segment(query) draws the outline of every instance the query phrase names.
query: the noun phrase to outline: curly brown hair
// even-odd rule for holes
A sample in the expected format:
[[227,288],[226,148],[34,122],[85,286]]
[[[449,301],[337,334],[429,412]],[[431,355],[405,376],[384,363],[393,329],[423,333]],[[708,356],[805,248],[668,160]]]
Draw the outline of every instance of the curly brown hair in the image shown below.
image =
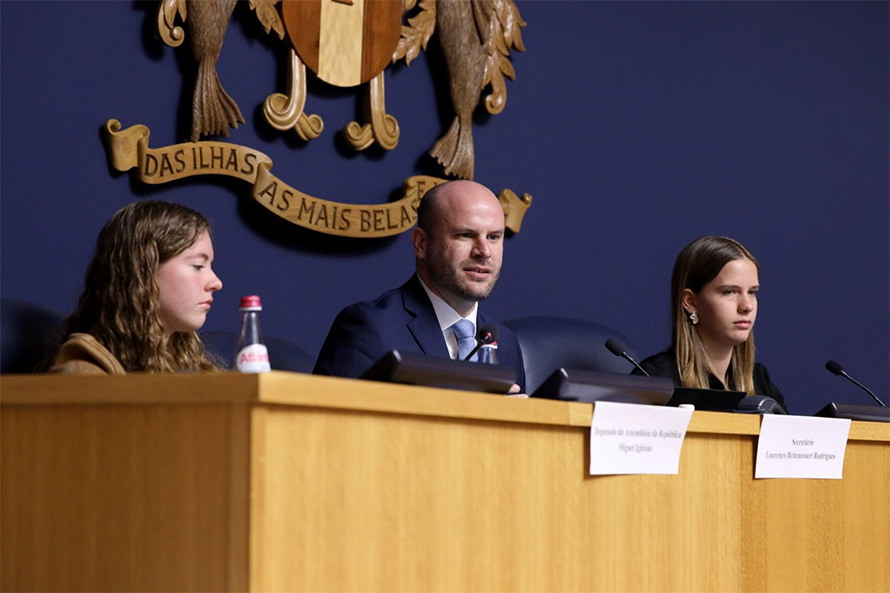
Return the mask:
[[159,289],[155,278],[159,265],[176,256],[193,245],[203,233],[211,233],[210,223],[203,215],[187,207],[163,201],[147,200],[132,203],[115,213],[99,233],[94,254],[85,274],[84,288],[75,311],[65,322],[63,336],[78,332],[91,334],[118,359],[127,372],[218,371],[219,367],[205,351],[204,346],[196,332],[176,332],[167,336],[160,316]]

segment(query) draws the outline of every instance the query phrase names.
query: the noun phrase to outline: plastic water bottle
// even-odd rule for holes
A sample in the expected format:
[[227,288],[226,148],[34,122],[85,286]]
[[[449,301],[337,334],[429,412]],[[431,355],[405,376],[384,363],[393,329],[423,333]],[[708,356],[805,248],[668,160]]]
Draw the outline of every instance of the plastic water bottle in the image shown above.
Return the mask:
[[242,314],[242,320],[235,360],[235,368],[242,373],[254,373],[267,372],[271,370],[267,348],[263,342],[259,314],[262,309],[260,297],[256,295],[243,296],[240,303],[240,310]]

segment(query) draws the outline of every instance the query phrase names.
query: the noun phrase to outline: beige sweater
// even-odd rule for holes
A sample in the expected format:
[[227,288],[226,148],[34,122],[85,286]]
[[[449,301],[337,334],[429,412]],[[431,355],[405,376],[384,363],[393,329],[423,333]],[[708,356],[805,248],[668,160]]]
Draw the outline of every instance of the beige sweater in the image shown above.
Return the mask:
[[83,333],[73,333],[60,349],[53,362],[50,372],[65,374],[92,374],[125,375],[126,373],[120,362],[103,346],[91,335]]

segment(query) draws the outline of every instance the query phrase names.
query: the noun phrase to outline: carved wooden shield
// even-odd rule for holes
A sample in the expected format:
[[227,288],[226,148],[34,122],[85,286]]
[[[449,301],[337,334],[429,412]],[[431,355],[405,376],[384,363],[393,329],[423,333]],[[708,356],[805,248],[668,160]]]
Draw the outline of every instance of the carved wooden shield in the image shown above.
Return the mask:
[[301,60],[324,81],[335,86],[350,87],[367,82],[383,71],[390,62],[400,37],[402,13],[402,0],[283,0],[281,7],[283,19],[290,39]]

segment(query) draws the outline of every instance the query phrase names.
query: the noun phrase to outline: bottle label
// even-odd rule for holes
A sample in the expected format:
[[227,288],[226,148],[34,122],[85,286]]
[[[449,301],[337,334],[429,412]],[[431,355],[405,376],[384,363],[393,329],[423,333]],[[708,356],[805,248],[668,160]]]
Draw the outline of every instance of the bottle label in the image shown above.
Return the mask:
[[236,366],[237,370],[243,373],[253,373],[268,372],[271,370],[269,360],[268,351],[266,346],[262,344],[252,344],[244,348],[237,354],[236,361]]

